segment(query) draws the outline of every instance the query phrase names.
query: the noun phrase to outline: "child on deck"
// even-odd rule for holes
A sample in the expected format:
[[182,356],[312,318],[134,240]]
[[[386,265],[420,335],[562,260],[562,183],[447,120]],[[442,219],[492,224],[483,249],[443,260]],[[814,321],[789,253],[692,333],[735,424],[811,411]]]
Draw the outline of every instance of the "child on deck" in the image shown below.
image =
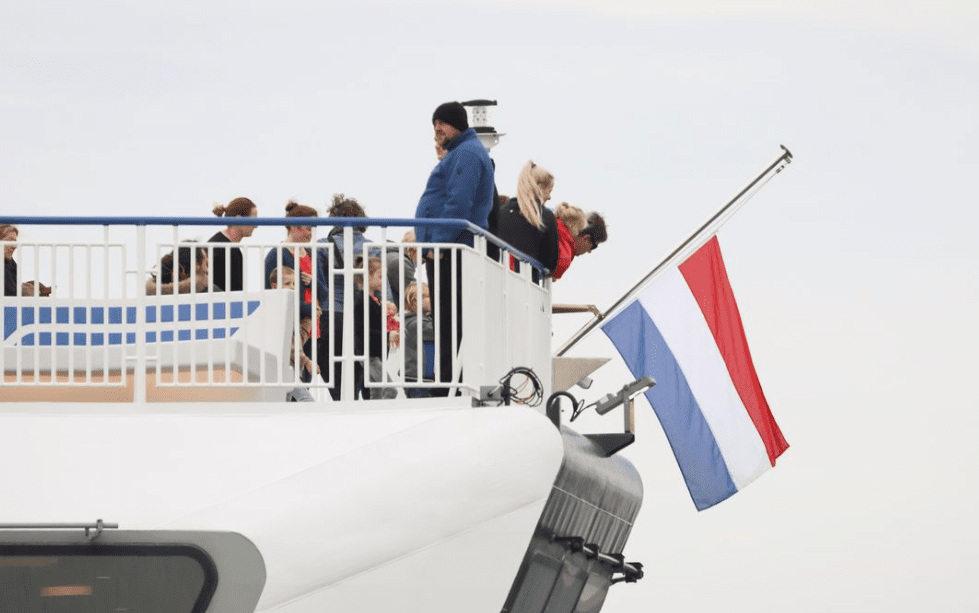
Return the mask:
[[[367,346],[369,381],[376,383],[391,379],[384,377],[382,357],[387,348],[397,348],[400,343],[400,334],[396,308],[394,304],[386,302],[382,304],[379,297],[384,288],[383,284],[382,261],[379,257],[369,257],[368,262],[368,292],[370,300],[368,306],[368,321],[369,336]],[[372,399],[396,397],[397,393],[393,388],[368,388],[367,396]],[[382,341],[386,338],[387,342]]]
[[[319,370],[307,353],[311,351],[312,317],[302,317],[300,321],[299,329],[300,345],[303,349],[299,354],[301,369],[301,380],[309,381]],[[279,289],[279,278],[281,273],[281,287],[285,289],[296,290],[295,271],[290,267],[284,266],[272,271],[269,278],[270,289]],[[295,388],[287,397],[292,401],[313,401],[312,397],[306,388]],[[290,365],[295,367],[296,347],[294,332],[290,352]],[[320,314],[320,308],[317,304],[317,320]]]
[[[428,284],[422,284],[421,299],[419,300],[418,284],[414,282],[407,287],[404,298],[405,306],[405,382],[419,382],[418,371],[421,365],[424,381],[434,381],[434,323],[431,316],[431,304],[430,293]],[[429,397],[429,389],[408,387],[405,394],[410,398]],[[419,365],[418,342],[418,325],[419,315],[421,319],[422,348],[421,363]]]
[[209,268],[206,248],[199,247],[193,248],[193,257],[191,247],[180,247],[177,251],[176,259],[173,252],[167,254],[160,260],[159,275],[152,273],[146,285],[146,295],[167,295],[200,292],[217,289],[209,286]]

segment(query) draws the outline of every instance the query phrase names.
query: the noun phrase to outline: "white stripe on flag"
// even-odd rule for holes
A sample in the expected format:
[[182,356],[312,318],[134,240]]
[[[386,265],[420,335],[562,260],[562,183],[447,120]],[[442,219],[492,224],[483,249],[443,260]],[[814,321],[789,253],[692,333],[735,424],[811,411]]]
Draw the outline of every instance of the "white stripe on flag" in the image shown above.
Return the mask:
[[731,380],[729,372],[700,308],[684,278],[676,267],[662,274],[637,298],[657,326],[681,368],[711,430],[733,481],[739,491],[771,466],[765,447]]

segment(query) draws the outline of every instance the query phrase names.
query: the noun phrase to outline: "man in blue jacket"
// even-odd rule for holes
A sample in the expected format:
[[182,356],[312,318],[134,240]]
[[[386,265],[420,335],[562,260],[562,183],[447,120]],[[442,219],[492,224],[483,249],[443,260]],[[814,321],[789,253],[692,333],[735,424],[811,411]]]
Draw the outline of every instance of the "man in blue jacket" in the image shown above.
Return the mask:
[[[469,128],[466,110],[460,102],[447,102],[437,108],[432,117],[435,139],[447,152],[431,173],[416,210],[415,219],[466,219],[482,229],[488,229],[488,219],[493,204],[494,182],[494,170],[487,151],[478,139],[474,130]],[[438,257],[432,249],[423,250],[428,280],[432,294],[433,318],[439,328],[438,380],[447,382],[452,380],[453,357],[457,346],[452,344],[452,330],[456,331],[457,343],[461,338],[462,325],[461,292],[461,262],[458,249],[439,250]],[[472,232],[449,227],[419,227],[415,228],[418,243],[454,243],[473,246]],[[448,388],[433,390],[433,395],[447,395]],[[452,308],[454,298],[458,305],[456,309]]]

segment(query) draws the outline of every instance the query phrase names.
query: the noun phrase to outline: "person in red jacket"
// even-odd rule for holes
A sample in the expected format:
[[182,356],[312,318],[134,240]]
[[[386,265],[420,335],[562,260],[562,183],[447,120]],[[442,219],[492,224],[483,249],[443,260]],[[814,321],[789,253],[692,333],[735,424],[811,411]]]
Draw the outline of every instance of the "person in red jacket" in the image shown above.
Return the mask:
[[563,202],[555,208],[554,214],[557,220],[558,236],[558,255],[557,264],[553,271],[553,279],[560,279],[569,267],[573,259],[577,255],[576,238],[586,227],[586,217],[582,209]]
[[566,271],[575,257],[589,253],[608,238],[604,219],[598,212],[593,212],[586,218],[582,210],[567,203],[562,203],[554,210],[558,228],[558,261],[553,274],[554,279],[560,279]]

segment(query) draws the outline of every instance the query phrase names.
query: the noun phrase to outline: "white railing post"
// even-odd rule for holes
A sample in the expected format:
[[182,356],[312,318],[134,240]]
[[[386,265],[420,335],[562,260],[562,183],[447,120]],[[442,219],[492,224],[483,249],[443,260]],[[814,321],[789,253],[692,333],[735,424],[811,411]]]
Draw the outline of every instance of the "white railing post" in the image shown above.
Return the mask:
[[353,293],[355,285],[352,272],[355,259],[353,244],[353,229],[350,225],[343,229],[343,264],[342,273],[344,281],[343,312],[342,328],[343,332],[341,377],[342,381],[342,400],[354,400],[354,376],[355,360],[353,355],[354,351],[354,314]]
[[[136,326],[135,361],[133,362],[134,402],[138,404],[144,404],[147,398],[146,381],[146,331],[145,312],[147,303],[145,289],[140,291],[141,285],[145,287],[146,269],[145,260],[146,238],[146,225],[137,225],[136,230],[137,237],[136,244],[137,263],[136,306]],[[126,362],[123,362],[121,376],[125,377]],[[122,343],[125,347],[125,332],[123,332]],[[124,309],[122,317],[124,322],[126,315]]]
[[[110,275],[109,264],[109,244],[110,234],[108,225],[103,225],[103,259],[102,302],[101,306],[103,317],[102,338],[103,355],[102,382],[106,385],[110,379],[109,369],[110,357],[110,336],[111,330],[109,304],[110,295],[109,288],[109,279]],[[125,269],[125,257],[120,257],[120,276],[122,288],[121,292],[124,296],[126,284]],[[124,384],[126,375],[122,372],[120,384]],[[125,362],[121,367],[125,369]]]

